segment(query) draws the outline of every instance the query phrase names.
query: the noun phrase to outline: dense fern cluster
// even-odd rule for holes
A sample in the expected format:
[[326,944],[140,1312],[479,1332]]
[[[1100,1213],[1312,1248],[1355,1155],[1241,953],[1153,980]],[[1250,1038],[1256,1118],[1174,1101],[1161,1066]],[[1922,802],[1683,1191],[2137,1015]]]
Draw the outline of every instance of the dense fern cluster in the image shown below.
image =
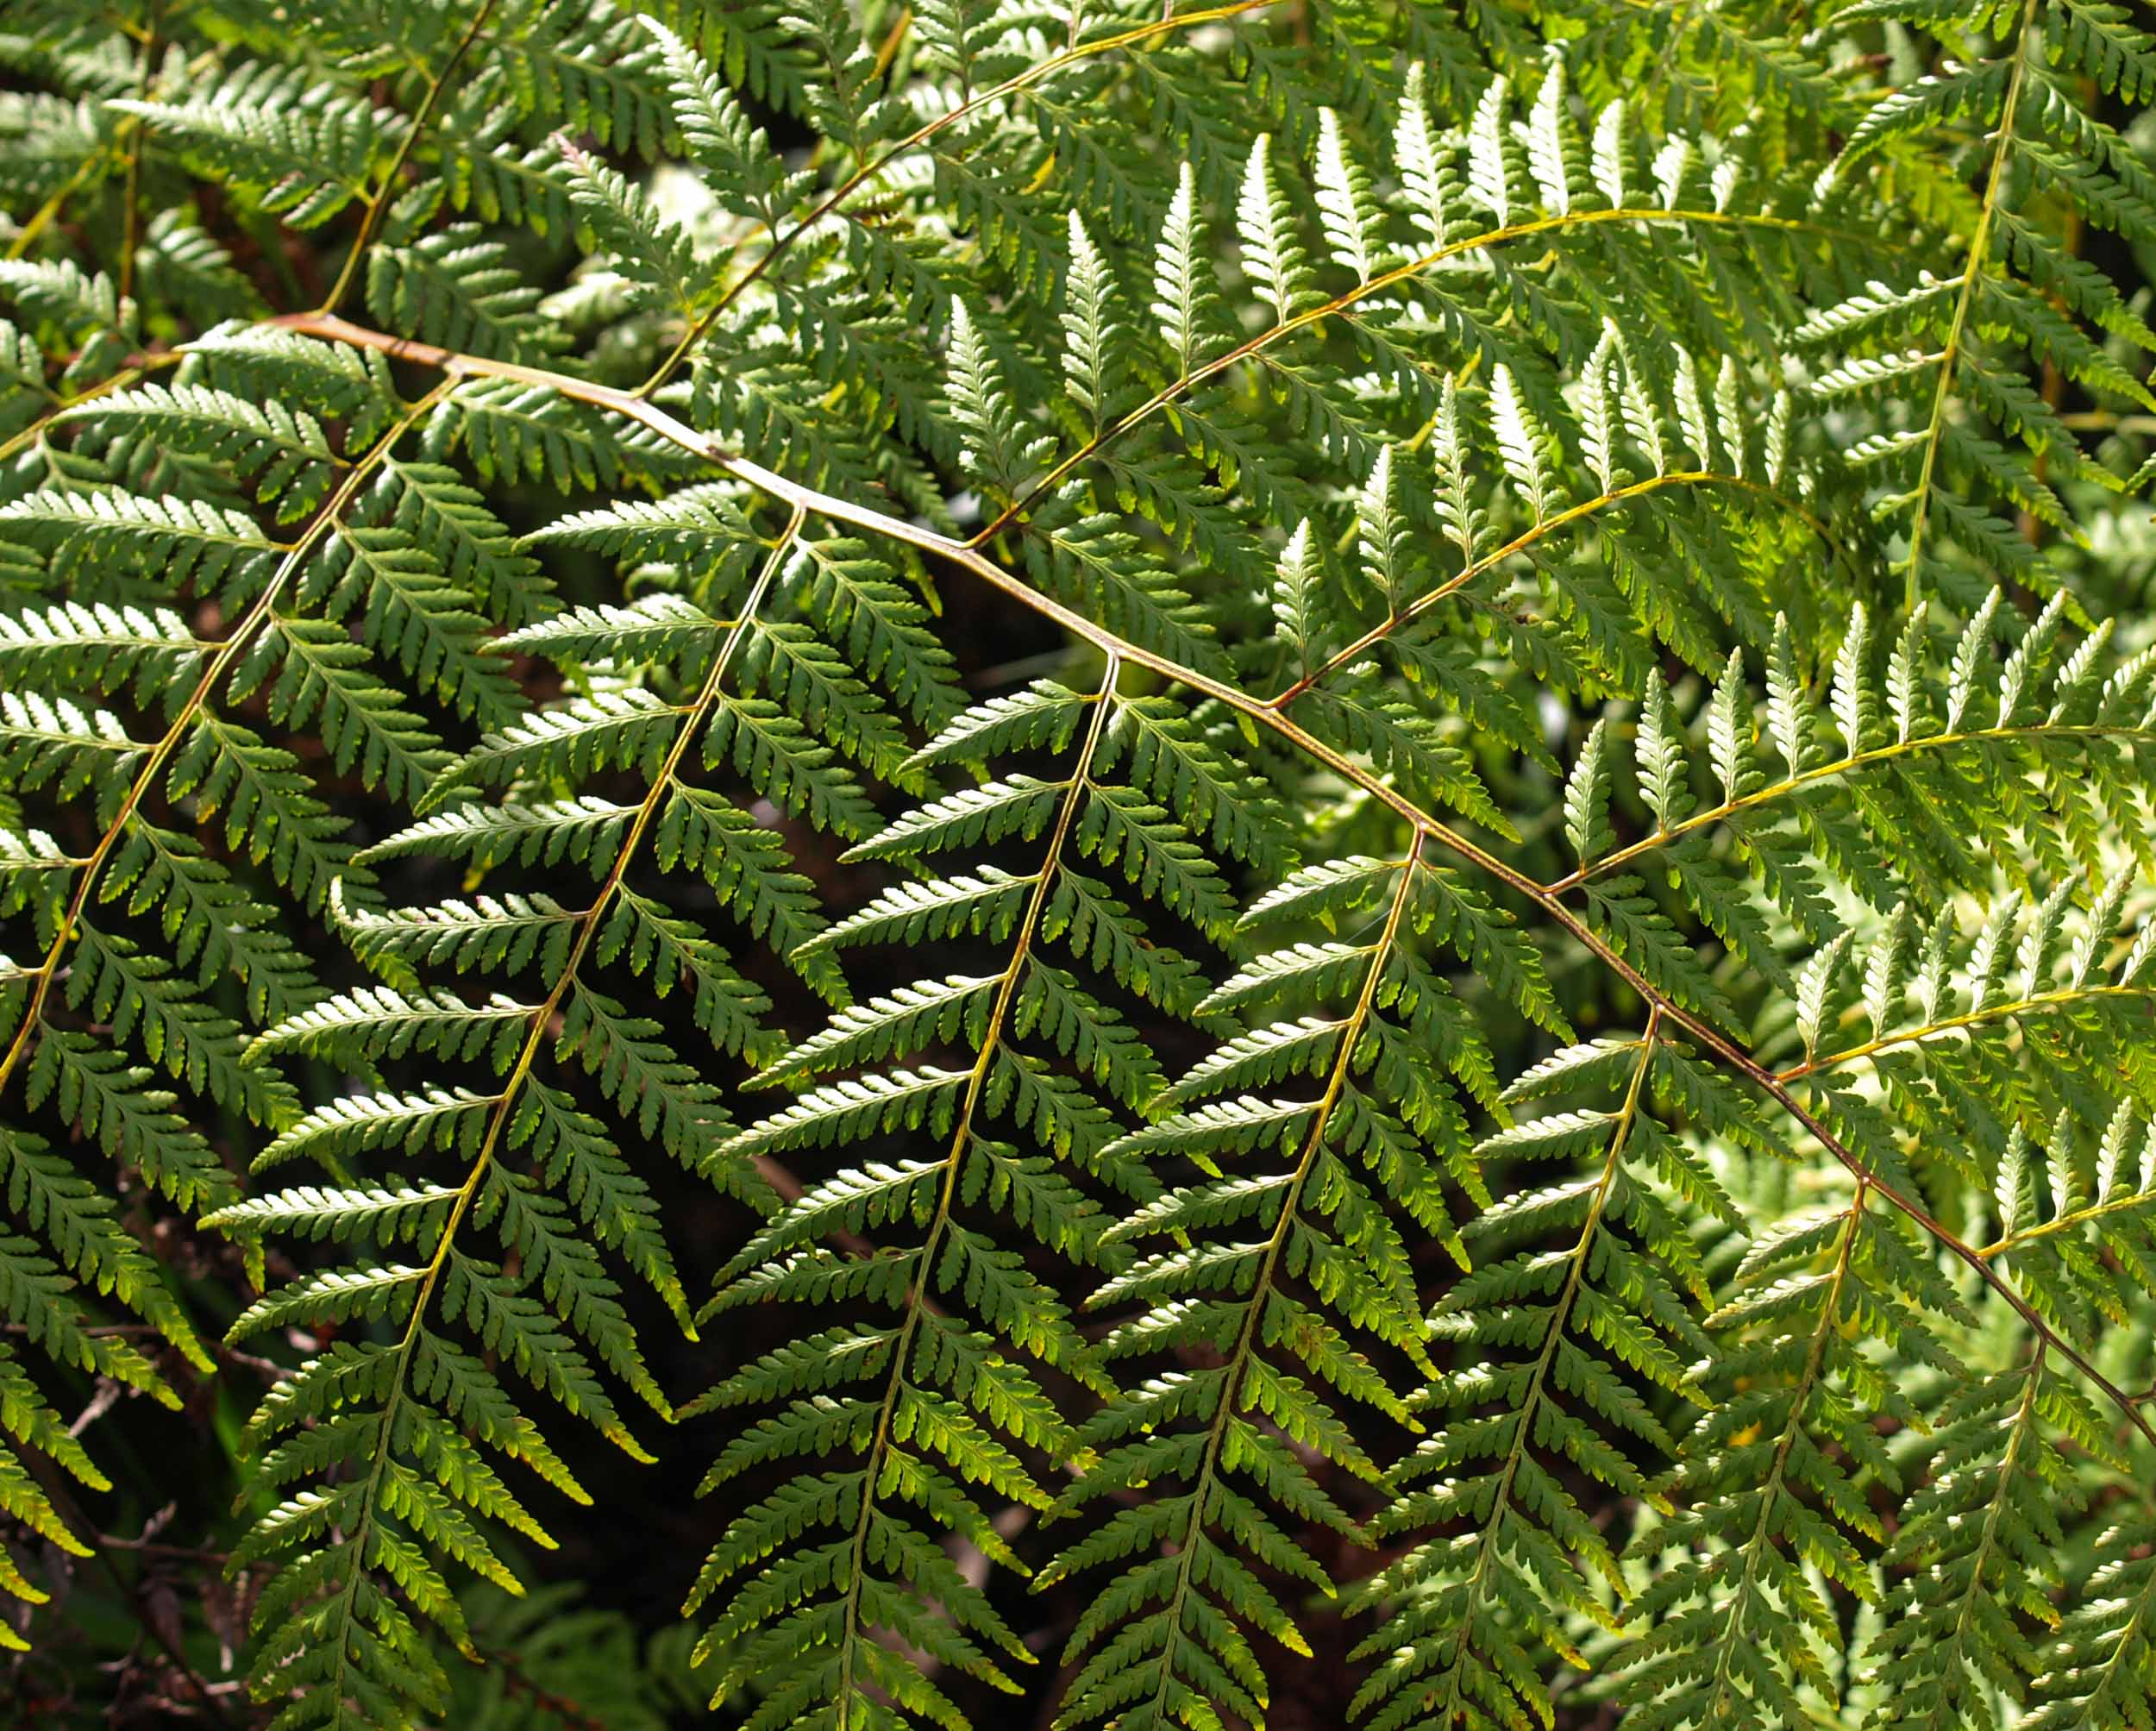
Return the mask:
[[[279,1728],[501,1722],[573,1705],[523,1671],[482,1698],[461,1660],[555,1659],[538,1619],[502,1609],[630,1505],[613,1462],[699,1463],[633,1552],[696,1626],[699,1692],[754,1729],[985,1725],[1017,1709],[1060,1727],[1738,1725],[2147,1727],[2156,1692],[2156,809],[2148,249],[2156,247],[2156,40],[2109,0],[1137,5],[818,0],[21,0],[0,18],[0,915],[1,1590],[42,1605],[83,1557],[128,1576],[97,1499],[167,1496],[103,1416],[131,1395],[218,1416],[241,1458],[239,1515],[172,1552],[229,1579],[231,1631],[157,1628],[197,1708]],[[665,1710],[610,1647],[601,1689],[627,1724]],[[65,1608],[0,1622],[27,1651]]]

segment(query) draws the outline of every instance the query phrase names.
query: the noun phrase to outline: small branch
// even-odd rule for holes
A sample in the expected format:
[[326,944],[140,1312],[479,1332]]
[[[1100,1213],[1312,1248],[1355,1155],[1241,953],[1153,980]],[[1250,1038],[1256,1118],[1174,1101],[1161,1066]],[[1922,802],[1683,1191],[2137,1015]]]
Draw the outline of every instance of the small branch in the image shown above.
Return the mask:
[[2122,737],[2147,737],[2153,730],[2140,724],[2087,724],[2039,723],[1925,736],[1859,752],[1720,803],[1583,865],[1544,887],[1552,894],[1561,894],[1609,870],[1739,814],[1766,806],[1818,783],[1917,752],[2021,738],[2059,737],[2091,741]]
[[1492,552],[1474,561],[1436,588],[1399,610],[1269,701],[1270,708],[1283,708],[1336,671],[1358,659],[1476,578],[1565,526],[1670,486],[1725,486],[1757,494],[1801,517],[1834,551],[1839,551],[1827,526],[1801,504],[1742,475],[1708,471],[1681,471],[1659,475],[1598,494],[1544,518]]
[[1780,1080],[1787,1083],[1847,1063],[1863,1061],[1882,1051],[1922,1042],[1944,1034],[2007,1019],[2040,1013],[2108,997],[2147,998],[2156,994],[2156,984],[2147,986],[2084,986],[1987,1006],[1962,1015],[1940,1019],[1818,1057],[1779,1072]]
[[486,1126],[418,1283],[406,1325],[392,1354],[392,1373],[382,1397],[382,1418],[349,1543],[351,1551],[331,1628],[337,1646],[333,1687],[343,1697],[360,1582],[366,1572],[369,1525],[376,1522],[384,1477],[394,1452],[397,1422],[427,1311],[448,1263],[456,1233],[469,1215],[507,1131],[515,1103],[546,1044],[555,1036],[555,1016],[577,981],[578,972],[636,854],[671,789],[690,747],[713,707],[750,623],[794,545],[805,515],[796,507],[740,605],[740,624],[730,633],[702,681],[693,712],[684,718],[652,776],[644,798],[636,809],[592,906],[579,919],[571,948],[547,997],[529,1013],[526,1033],[486,1118]]
[[[140,197],[142,161],[147,148],[147,132],[136,117],[128,116],[135,123],[128,128],[124,152],[122,234],[116,273],[117,296],[123,304],[131,297],[139,240]],[[160,44],[159,39],[160,19],[158,5],[152,3],[135,85],[138,99],[148,99]]]
[[130,386],[149,373],[176,365],[187,357],[182,350],[130,356],[126,367],[114,375],[70,397],[47,392],[53,398],[53,407],[25,428],[0,442],[0,462],[4,462],[42,437],[60,416],[78,406]]
[[404,414],[350,471],[283,559],[267,583],[204,668],[163,736],[144,756],[142,765],[85,865],[45,956],[35,969],[36,977],[13,1039],[0,1063],[1,1089],[29,1050],[60,965],[101,871],[157,776],[160,775],[216,684],[270,614],[272,608],[314,545],[327,532],[386,452],[432,407],[447,386],[437,386]]
[[[1572,212],[1504,226],[1443,246],[1377,274],[1250,337],[1216,358],[1192,367],[1056,464],[1034,486],[971,537],[968,546],[982,547],[1050,493],[1074,471],[1113,442],[1197,386],[1243,361],[1260,355],[1286,336],[1340,314],[1366,298],[1411,280],[1454,258],[1495,248],[1520,239],[1608,223],[1645,225],[1671,223],[1814,233],[1832,238],[1837,230],[1794,219],[1763,215],[1743,215],[1702,208],[1625,207]],[[1824,528],[1807,516],[1814,529],[1832,543]]]
[[2007,159],[2028,58],[2037,0],[2026,0],[2016,32],[2015,65],[2000,116],[1995,147],[1977,225],[1973,232],[1945,345],[1938,361],[1939,372],[1927,430],[1911,527],[1905,605],[1913,611],[1919,598],[1921,551],[1927,527],[1934,480],[1954,375],[1976,288],[1988,260],[1990,232],[2005,176]]
[[446,60],[441,72],[430,80],[425,97],[412,116],[376,191],[364,200],[361,226],[339,274],[320,308],[323,313],[334,313],[341,304],[373,239],[403,169],[420,135],[429,122],[454,72],[484,29],[498,0],[484,0],[471,23]]

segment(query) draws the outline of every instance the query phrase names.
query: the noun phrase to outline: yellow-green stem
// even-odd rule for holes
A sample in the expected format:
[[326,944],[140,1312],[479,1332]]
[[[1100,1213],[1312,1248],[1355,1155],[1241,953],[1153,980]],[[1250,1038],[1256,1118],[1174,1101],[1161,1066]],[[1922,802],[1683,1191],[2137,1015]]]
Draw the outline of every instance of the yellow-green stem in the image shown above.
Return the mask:
[[548,1038],[553,1019],[573,983],[593,937],[649,826],[673,786],[681,762],[717,697],[737,647],[799,532],[804,514],[796,510],[766,561],[740,611],[740,622],[712,661],[691,715],[682,722],[635,814],[592,905],[579,919],[577,931],[561,973],[543,1001],[530,1015],[526,1036],[492,1107],[482,1138],[418,1283],[409,1318],[396,1350],[373,1461],[352,1533],[337,1621],[336,1724],[343,1722],[344,1672],[349,1661],[350,1628],[365,1561],[366,1541],[393,1445],[394,1422],[404,1397],[411,1361],[429,1301],[448,1263],[455,1233],[476,1200],[521,1089]]
[[[1661,1012],[1652,1009],[1639,1044],[1639,1052],[1608,1145],[1604,1166],[1592,1197],[1589,1209],[1570,1256],[1563,1289],[1551,1312],[1544,1343],[1521,1402],[1513,1437],[1477,1548],[1476,1563],[1467,1586],[1464,1609],[1453,1638],[1456,1655],[1463,1652],[1472,1634],[1513,1484],[1532,1433],[1534,1418],[1572,1306],[1583,1283],[1591,1250],[1622,1163],[1622,1152],[1635,1121],[1659,1033]],[[1460,1668],[1457,1657],[1450,1672],[1447,1698],[1436,1722],[1448,1726],[1458,1722]]]
[[1150,1723],[1170,1724],[1166,1701],[1206,1508],[1228,1427],[1235,1413],[1281,1255],[1294,1221],[1302,1194],[1328,1133],[1332,1116],[1346,1086],[1359,1044],[1412,897],[1415,875],[1421,867],[1422,831],[1418,829],[1398,869],[1399,879],[1353,1010],[1341,1029],[1340,1044],[1247,1296],[1244,1318],[1234,1345],[1222,1368],[1218,1400],[1192,1486],[1189,1518],[1180,1548],[1176,1579],[1165,1610],[1166,1639]]
[[1921,552],[1927,528],[1934,481],[1955,372],[1975,292],[1989,259],[1990,232],[2006,174],[2007,160],[2027,66],[2037,0],[2026,0],[2015,35],[2015,58],[2000,117],[1988,179],[1946,341],[1940,357],[1934,402],[1929,417],[1910,533],[1905,605],[1912,612],[1919,601]]
[[2115,1403],[2153,1446],[2156,1424],[2084,1354],[2056,1333],[2030,1302],[1921,1202],[1872,1172],[1771,1069],[1710,1023],[1672,1000],[1550,888],[1443,823],[1385,778],[1356,763],[1263,700],[1134,643],[1044,593],[982,555],[976,547],[919,524],[802,485],[732,452],[639,396],[558,373],[464,354],[367,329],[335,317],[297,316],[274,321],[283,328],[370,348],[457,375],[506,377],[541,385],[631,420],[782,503],[940,557],[1092,646],[1209,698],[1259,725],[1532,906],[1667,1020],[1771,1099],[1842,1165],[1982,1278],[2033,1330]]
[[[801,238],[861,187],[896,160],[983,108],[1012,96],[1070,64],[1147,41],[1169,33],[1220,21],[1277,3],[1280,0],[1232,0],[1227,3],[1156,21],[1056,54],[968,98],[927,122],[852,172],[774,243],[693,323],[680,342],[635,394],[646,398],[660,389],[728,308],[775,264]],[[898,32],[893,31],[891,46],[894,53]]]
[[89,857],[41,963],[15,1036],[0,1064],[1,1090],[29,1049],[58,969],[101,869],[147,793],[208,700],[210,691],[266,619],[283,589],[382,458],[448,388],[446,380],[414,405],[352,468],[296,543],[291,544],[275,573],[213,655],[164,734],[150,749],[114,817]]
[[949,1221],[974,1117],[996,1054],[1056,871],[1089,782],[1090,769],[1114,702],[1120,663],[1110,655],[1079,752],[988,1018],[947,1149],[936,1207],[906,1291],[904,1319],[892,1345],[890,1366],[863,1471],[842,1624],[841,1667],[837,1697],[842,1715],[852,1692],[855,1656],[862,1636],[859,1617],[868,1532],[876,1499],[876,1483],[890,1441],[897,1402],[906,1379],[907,1358],[929,1301],[927,1289],[943,1231]]

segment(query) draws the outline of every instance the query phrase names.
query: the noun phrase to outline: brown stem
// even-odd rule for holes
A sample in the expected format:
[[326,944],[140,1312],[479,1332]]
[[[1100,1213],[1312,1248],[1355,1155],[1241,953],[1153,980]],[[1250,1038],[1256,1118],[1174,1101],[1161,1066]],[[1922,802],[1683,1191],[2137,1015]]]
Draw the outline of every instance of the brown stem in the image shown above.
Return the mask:
[[455,353],[355,326],[338,317],[301,314],[273,321],[285,329],[373,349],[457,376],[497,376],[536,384],[630,418],[783,504],[831,522],[846,524],[945,560],[1103,652],[1213,699],[1277,737],[1523,899],[1601,962],[1646,1005],[1771,1099],[1852,1175],[1970,1268],[2043,1339],[2119,1408],[2152,1445],[2156,1445],[2156,1422],[2046,1321],[1981,1255],[1915,1199],[1872,1172],[1771,1070],[1702,1018],[1675,1003],[1546,887],[1444,824],[1388,781],[1326,744],[1267,702],[1133,643],[1044,593],[981,555],[975,541],[962,543],[934,530],[804,486],[735,454],[636,395],[555,373]]

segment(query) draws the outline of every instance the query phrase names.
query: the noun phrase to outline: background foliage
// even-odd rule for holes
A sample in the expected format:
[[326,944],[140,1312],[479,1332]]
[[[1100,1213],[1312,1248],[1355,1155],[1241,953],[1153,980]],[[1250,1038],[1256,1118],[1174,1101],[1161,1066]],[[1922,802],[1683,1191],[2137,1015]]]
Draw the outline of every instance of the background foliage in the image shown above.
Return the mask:
[[0,16],[0,1588],[9,1722],[270,1726],[777,1726],[2149,1725],[2156,1690],[2156,1116],[2150,329],[2156,41],[2107,0],[1033,5],[985,0],[17,0]]

